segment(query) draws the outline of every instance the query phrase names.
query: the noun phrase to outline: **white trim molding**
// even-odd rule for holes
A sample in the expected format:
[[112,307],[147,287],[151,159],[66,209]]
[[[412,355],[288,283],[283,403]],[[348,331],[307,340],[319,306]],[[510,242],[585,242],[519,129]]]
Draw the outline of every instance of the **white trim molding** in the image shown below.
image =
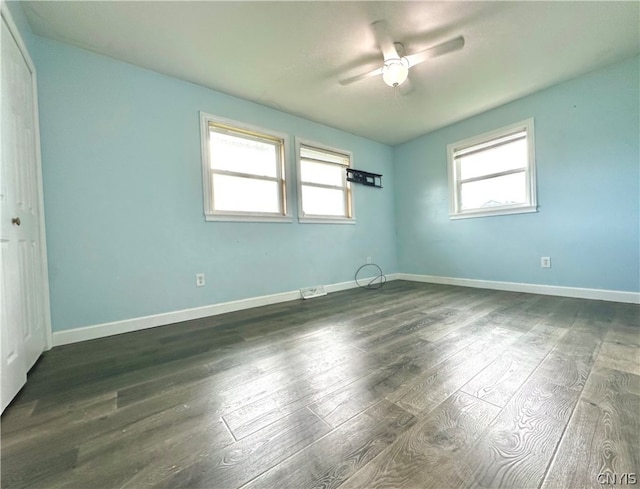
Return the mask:
[[[536,174],[534,130],[534,119],[530,118],[519,122],[447,145],[447,158],[450,210],[449,215],[451,220],[460,219],[537,212]],[[523,172],[525,176],[525,201],[518,204],[506,204],[489,207],[476,207],[468,209],[462,209],[461,193],[463,183],[470,183],[508,175]],[[492,172],[463,179],[461,169],[460,157],[471,154],[485,151],[500,145],[507,144],[521,139],[525,139],[527,147],[526,151],[527,163],[525,167],[500,171],[496,169]]]
[[396,274],[396,280],[402,280],[469,287],[518,292],[576,298],[599,300],[616,302],[640,304],[640,292],[617,291],[613,290],[583,288],[509,282],[493,281],[447,277],[425,275],[404,273],[400,273]]
[[[151,328],[196,319],[268,305],[301,299],[300,290],[286,292],[215,304],[206,306],[129,319],[53,332],[53,346],[58,346]],[[358,287],[354,280],[345,282],[336,283],[325,286],[326,292],[331,293]],[[387,275],[387,281],[397,279],[396,274]]]
[[[53,332],[53,347],[166,325],[258,307],[301,299],[300,290],[286,292],[215,304],[211,305],[147,316]],[[386,274],[387,281],[400,280],[508,291],[567,297],[640,304],[640,293],[631,292],[518,283],[491,281],[401,273]],[[358,286],[354,280],[326,285],[325,290],[330,293],[356,288]]]
[[[347,179],[346,170],[352,168],[354,159],[353,152],[336,148],[320,143],[302,138],[296,137],[294,142],[295,144],[295,157],[297,177],[298,217],[298,222],[304,224],[356,224],[354,199],[351,184]],[[316,215],[311,214],[307,216],[304,212],[304,206],[302,189],[303,185],[320,188],[326,186],[320,184],[302,181],[302,160],[309,157],[302,157],[302,148],[320,153],[329,154],[347,159],[349,164],[344,164],[332,161],[331,158],[321,160],[327,165],[334,165],[342,168],[342,185],[334,187],[330,185],[325,187],[344,191],[346,216]]]
[[[204,209],[205,221],[265,222],[279,222],[292,223],[292,218],[287,179],[288,170],[289,140],[288,134],[275,131],[206,113],[201,111],[200,119]],[[269,143],[276,147],[275,176],[265,176],[244,171],[231,171],[227,169],[213,168],[211,164],[210,145],[210,136],[212,127],[217,128],[214,132],[222,132],[255,142]],[[269,181],[277,183],[279,212],[238,211],[230,211],[215,209],[213,196],[214,192],[212,178],[216,175],[223,176],[240,177],[260,181]]]

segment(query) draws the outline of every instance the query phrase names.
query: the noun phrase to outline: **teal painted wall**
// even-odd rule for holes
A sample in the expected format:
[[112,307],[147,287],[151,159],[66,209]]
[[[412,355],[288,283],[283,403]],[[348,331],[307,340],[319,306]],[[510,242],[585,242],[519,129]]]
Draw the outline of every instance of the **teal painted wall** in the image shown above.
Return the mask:
[[30,54],[33,50],[33,46],[35,41],[35,37],[31,30],[26,17],[19,2],[14,0],[10,0],[3,3],[7,7],[11,17],[15,24]]
[[[305,286],[352,281],[355,270],[370,256],[388,273],[397,271],[394,216],[392,148],[272,109],[36,36],[33,55],[38,70],[41,135],[53,331],[68,329],[298,289]],[[204,222],[203,209],[199,115],[202,111],[289,134],[291,138],[287,164],[291,187],[295,186],[293,139],[294,135],[354,152],[354,167],[384,174],[384,190],[353,186],[357,224],[249,223]],[[205,272],[207,286],[195,288],[195,273]],[[294,217],[298,215],[296,201],[292,200]]]
[[[297,289],[303,286],[347,281],[368,255],[388,273],[399,271],[440,276],[630,291],[639,291],[640,168],[639,63],[636,58],[551,88],[393,148],[272,109],[33,35],[18,4],[10,1],[9,7],[38,69],[41,135],[53,331],[63,330]],[[357,225],[205,222],[203,216],[198,114],[200,110],[353,151],[355,167],[384,174],[384,190],[354,186]],[[446,144],[530,117],[535,118],[539,213],[449,221]],[[196,289],[194,274],[206,272],[208,286]],[[539,268],[539,256],[552,256],[553,269]],[[289,177],[294,177],[293,144],[288,153]]]
[[[399,268],[401,272],[450,277],[629,291],[640,291],[639,240],[640,215],[639,64],[637,57],[553,87],[416,139],[394,148]],[[519,121],[530,117],[535,119],[538,213],[450,221],[448,215],[447,144]],[[540,269],[540,256],[551,256],[552,269]]]

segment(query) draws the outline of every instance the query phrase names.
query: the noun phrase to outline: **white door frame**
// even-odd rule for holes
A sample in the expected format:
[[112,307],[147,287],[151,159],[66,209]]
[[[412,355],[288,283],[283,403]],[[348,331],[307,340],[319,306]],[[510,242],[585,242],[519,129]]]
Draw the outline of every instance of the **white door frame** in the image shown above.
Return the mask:
[[0,12],[16,42],[20,51],[24,58],[31,74],[33,94],[34,128],[36,165],[36,182],[38,197],[39,226],[41,258],[42,268],[41,273],[43,290],[42,291],[43,307],[45,334],[46,334],[45,341],[46,350],[51,349],[53,344],[52,339],[52,330],[50,310],[50,303],[48,269],[44,209],[43,186],[40,141],[38,104],[36,71],[35,66],[29,54],[25,44],[4,0],[0,0]]

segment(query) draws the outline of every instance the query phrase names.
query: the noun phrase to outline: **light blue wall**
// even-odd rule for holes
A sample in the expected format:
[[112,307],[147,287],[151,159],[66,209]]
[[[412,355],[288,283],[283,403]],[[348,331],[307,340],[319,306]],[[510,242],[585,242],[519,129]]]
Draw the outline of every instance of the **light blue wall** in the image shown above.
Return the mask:
[[10,0],[3,3],[7,7],[11,17],[15,24],[29,52],[31,53],[35,37],[30,28],[28,22],[20,4],[20,2]]
[[[355,271],[370,255],[388,274],[397,271],[394,218],[392,148],[297,117],[37,36],[33,55],[38,71],[42,154],[53,330],[62,330],[298,289],[304,286],[351,281]],[[357,225],[204,222],[203,212],[199,116],[201,111],[282,132],[301,137],[354,152],[354,167],[383,174],[384,190],[354,186]],[[207,287],[195,288],[195,273],[205,272]],[[291,143],[287,166],[293,187],[294,157]]]
[[[401,272],[451,277],[629,291],[639,291],[640,164],[639,87],[639,61],[636,58],[561,84],[398,146],[394,150],[399,268]],[[448,197],[446,145],[530,117],[535,119],[538,213],[450,221],[448,215]],[[551,256],[552,269],[540,269],[540,256]]]
[[[639,291],[639,179],[639,64],[637,58],[559,85],[393,148],[239,99],[33,35],[17,3],[8,4],[38,69],[41,132],[53,331],[68,329],[297,289],[303,286],[348,281],[367,255],[386,270],[441,276],[632,291]],[[384,190],[355,186],[356,226],[265,223],[206,223],[203,218],[198,114],[200,110],[354,151],[355,167],[383,174]],[[448,220],[446,144],[529,117],[535,117],[539,213],[452,221]],[[207,287],[195,288],[194,273],[207,274]],[[539,268],[539,256],[552,256],[553,269]],[[290,147],[288,167],[293,178],[293,153]]]

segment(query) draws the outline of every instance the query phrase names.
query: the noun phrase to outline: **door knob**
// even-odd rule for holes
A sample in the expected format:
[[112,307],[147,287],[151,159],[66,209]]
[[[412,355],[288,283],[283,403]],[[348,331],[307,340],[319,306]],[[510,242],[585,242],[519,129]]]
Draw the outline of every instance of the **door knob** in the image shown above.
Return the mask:
[[19,226],[21,225],[21,221],[19,217],[15,217],[17,218],[12,218],[12,224]]

